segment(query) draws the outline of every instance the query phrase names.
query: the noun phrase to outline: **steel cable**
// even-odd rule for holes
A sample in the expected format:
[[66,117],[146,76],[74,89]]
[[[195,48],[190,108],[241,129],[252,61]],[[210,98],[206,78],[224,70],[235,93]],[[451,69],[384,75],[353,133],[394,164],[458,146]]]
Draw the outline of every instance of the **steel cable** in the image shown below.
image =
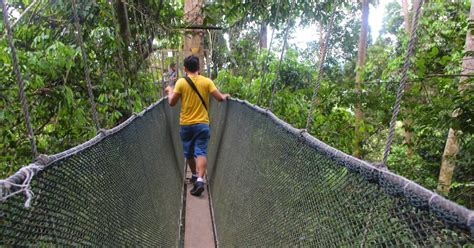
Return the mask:
[[13,67],[13,70],[17,80],[19,89],[19,93],[22,111],[24,115],[26,127],[27,129],[28,137],[30,141],[33,159],[35,159],[38,155],[35,137],[31,122],[31,118],[29,112],[28,106],[28,102],[26,97],[25,90],[24,81],[21,74],[15,47],[13,38],[13,34],[8,17],[8,10],[4,0],[0,0],[0,4],[2,5],[4,25],[7,32],[7,39],[10,49]]
[[87,61],[87,54],[83,43],[82,34],[82,29],[79,20],[76,7],[76,0],[72,0],[72,7],[74,22],[75,32],[77,41],[81,51],[83,65],[84,67],[84,72],[89,98],[89,102],[91,106],[92,116],[95,125],[96,131],[100,130],[99,120],[93,93],[93,89],[90,77],[90,70]]
[[331,19],[329,23],[328,29],[324,38],[320,45],[321,47],[321,51],[319,65],[318,74],[316,82],[314,86],[313,94],[309,112],[308,111],[308,115],[306,123],[306,127],[305,127],[308,133],[310,131],[310,127],[312,120],[317,97],[320,86],[320,82],[322,77],[323,71],[323,65],[324,65],[327,53],[329,41],[335,19],[335,15],[336,7],[333,8]]
[[407,53],[405,57],[404,65],[402,69],[402,74],[399,86],[397,91],[397,95],[396,100],[392,114],[392,117],[390,121],[389,133],[388,133],[386,145],[384,151],[382,164],[377,165],[380,166],[386,167],[387,159],[391,149],[391,145],[393,140],[393,136],[395,128],[395,125],[400,108],[401,102],[405,88],[405,84],[407,80],[409,67],[410,65],[410,60],[413,54],[416,43],[416,34],[420,12],[421,12],[422,0],[418,0],[417,8],[413,17],[412,25],[408,45]]

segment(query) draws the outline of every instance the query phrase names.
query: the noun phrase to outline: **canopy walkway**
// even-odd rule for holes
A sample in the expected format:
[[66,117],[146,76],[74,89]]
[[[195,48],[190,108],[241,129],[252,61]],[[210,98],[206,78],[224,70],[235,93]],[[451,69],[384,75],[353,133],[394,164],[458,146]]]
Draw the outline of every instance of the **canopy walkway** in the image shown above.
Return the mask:
[[[271,112],[238,100],[230,100],[225,104],[212,104],[211,119],[212,134],[209,149],[209,181],[214,217],[214,224],[218,246],[226,247],[241,246],[384,246],[457,246],[474,244],[474,212],[447,200],[411,181],[348,155],[325,144],[305,132],[294,128],[274,116]],[[184,164],[178,132],[178,108],[171,108],[165,101],[161,100],[113,129],[101,131],[99,135],[85,143],[56,155],[45,157],[23,168],[11,177],[1,181],[1,196],[12,195],[1,205],[1,245],[28,246],[128,246],[165,247],[182,245],[181,222],[184,174]]]
[[[335,246],[423,246],[474,246],[474,211],[458,205],[412,182],[389,171],[383,166],[375,166],[346,154],[323,143],[302,130],[295,129],[268,111],[239,100],[230,100],[223,104],[211,104],[211,137],[208,153],[208,184],[213,222],[210,224],[217,246],[227,247],[308,246],[322,247]],[[64,246],[169,247],[184,246],[185,167],[179,133],[178,108],[170,108],[166,101],[161,100],[112,129],[101,129],[94,95],[87,50],[82,35],[86,8],[77,8],[76,1],[65,2],[66,23],[73,23],[67,32],[60,31],[60,35],[76,36],[75,47],[79,49],[92,116],[98,135],[89,141],[56,155],[39,157],[28,107],[25,85],[16,53],[13,34],[4,1],[0,0],[8,44],[12,59],[12,70],[18,83],[21,106],[35,162],[22,168],[10,177],[0,181],[0,246]],[[117,9],[122,11],[133,10],[135,41],[121,44],[114,6],[104,1],[103,5],[110,9],[109,15],[104,14],[114,32],[117,49],[117,65],[121,73],[124,95],[131,113],[136,103],[146,104],[146,97],[140,96],[147,90],[134,78],[142,66],[123,63],[129,59],[131,44],[135,45],[135,58],[145,61],[153,51],[156,24],[149,21],[137,8],[123,1],[117,1]],[[413,17],[413,25],[384,153],[384,165],[388,155],[412,52],[414,48],[419,5]],[[320,83],[326,50],[324,44],[307,123],[309,126]],[[270,108],[277,88],[275,79],[271,85]],[[334,9],[324,43],[327,43],[334,19]],[[286,21],[285,44],[290,22]],[[258,103],[263,85],[262,79],[257,99]],[[133,95],[130,90],[132,83],[136,84]],[[285,48],[284,43],[280,59],[280,67]],[[165,55],[161,54],[161,73]],[[125,26],[130,19],[124,14]],[[123,33],[130,33],[130,27],[126,27]]]

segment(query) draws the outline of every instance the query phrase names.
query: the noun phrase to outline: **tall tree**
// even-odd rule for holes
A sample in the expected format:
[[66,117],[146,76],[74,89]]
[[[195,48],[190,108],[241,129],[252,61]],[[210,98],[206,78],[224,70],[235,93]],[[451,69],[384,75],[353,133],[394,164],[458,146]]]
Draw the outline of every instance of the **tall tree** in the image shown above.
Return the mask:
[[[193,29],[191,30],[186,30],[184,40],[184,56],[186,57],[192,54],[196,55],[200,61],[200,70],[204,69],[203,65],[204,65],[203,37],[204,34],[202,30]],[[185,19],[188,25],[195,26],[201,26],[203,23],[203,19],[202,8],[204,3],[203,0],[185,0],[184,8],[185,12]]]
[[361,149],[361,140],[362,142],[364,132],[363,127],[363,115],[361,103],[362,81],[363,73],[365,65],[366,54],[367,40],[368,27],[369,5],[369,0],[362,0],[362,6],[361,27],[359,37],[358,56],[357,60],[356,77],[356,92],[358,97],[355,108],[355,129],[353,145],[353,156],[360,158],[362,154]]
[[402,6],[404,17],[404,23],[405,29],[407,33],[410,33],[410,18],[408,4],[408,0],[402,0]]
[[[442,159],[437,189],[438,192],[447,195],[449,192],[455,167],[456,157],[460,149],[458,141],[458,138],[460,131],[450,127]],[[463,68],[462,75],[472,74],[474,71],[474,26],[473,28],[474,20],[474,0],[471,0],[470,14],[468,20],[468,30],[467,30],[462,67]],[[462,97],[462,95],[467,89],[473,85],[469,83],[468,77],[464,76],[460,78],[460,82],[458,88]],[[452,115],[455,117],[459,115],[459,110],[455,110]]]

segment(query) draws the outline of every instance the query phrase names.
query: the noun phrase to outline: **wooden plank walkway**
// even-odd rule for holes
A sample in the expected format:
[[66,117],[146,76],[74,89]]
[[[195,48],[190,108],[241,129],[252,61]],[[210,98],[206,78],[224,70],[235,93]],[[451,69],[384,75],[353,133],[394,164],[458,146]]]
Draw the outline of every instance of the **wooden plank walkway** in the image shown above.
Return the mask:
[[[189,182],[187,185],[185,217],[184,246],[186,248],[211,248],[216,247],[213,230],[213,226],[209,202],[209,195],[207,185],[206,181],[206,189],[199,198],[190,194],[193,184]],[[186,175],[187,179],[191,177],[191,172],[187,171]]]

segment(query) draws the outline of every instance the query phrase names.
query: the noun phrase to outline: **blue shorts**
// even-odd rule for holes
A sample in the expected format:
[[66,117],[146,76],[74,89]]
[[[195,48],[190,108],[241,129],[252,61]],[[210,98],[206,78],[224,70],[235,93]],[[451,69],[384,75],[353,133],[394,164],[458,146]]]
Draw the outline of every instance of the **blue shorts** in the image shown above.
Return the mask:
[[185,125],[180,126],[180,134],[183,145],[184,155],[187,159],[193,158],[199,156],[206,156],[208,143],[210,136],[210,129],[208,124],[198,123],[199,124]]

